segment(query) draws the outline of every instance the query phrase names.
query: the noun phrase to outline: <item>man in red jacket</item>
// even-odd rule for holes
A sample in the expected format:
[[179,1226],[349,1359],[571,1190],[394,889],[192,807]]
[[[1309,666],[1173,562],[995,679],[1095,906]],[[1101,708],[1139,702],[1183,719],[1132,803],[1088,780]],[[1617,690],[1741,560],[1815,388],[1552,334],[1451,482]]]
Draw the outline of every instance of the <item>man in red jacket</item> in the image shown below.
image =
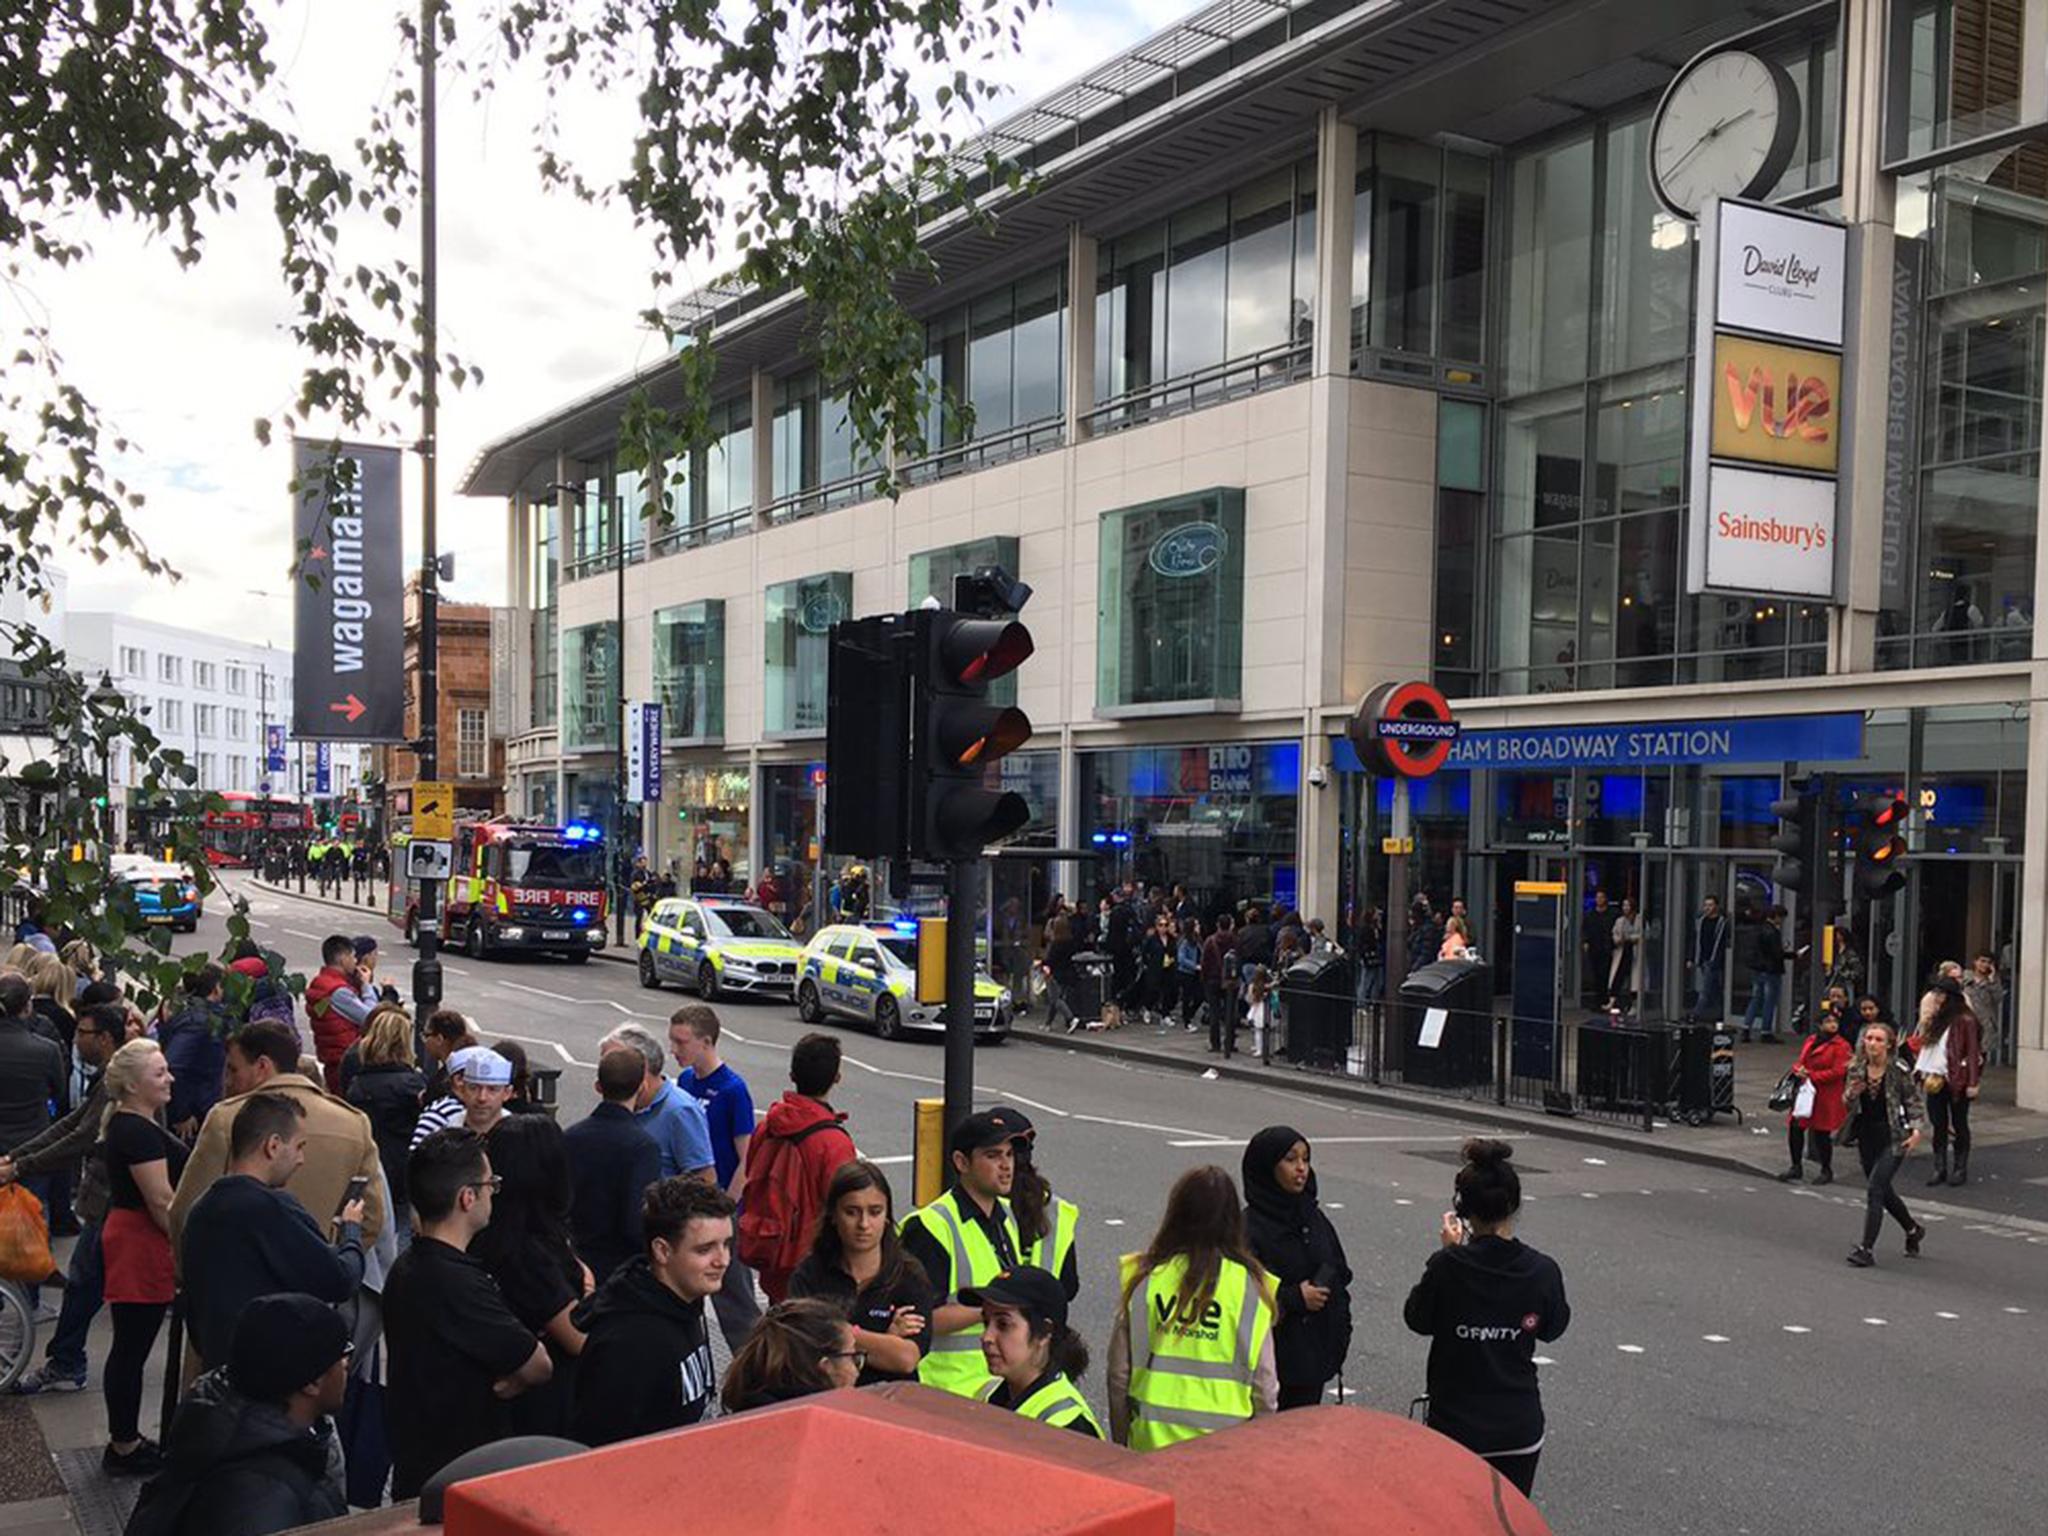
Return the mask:
[[322,1066],[328,1091],[338,1093],[340,1064],[347,1051],[358,1040],[362,1026],[377,1000],[363,983],[354,942],[345,935],[330,935],[322,943],[322,968],[307,986],[305,998],[308,1015],[312,1022],[316,1054]]
[[793,1086],[770,1108],[748,1146],[743,1183],[745,1198],[739,1229],[740,1257],[755,1269],[771,1303],[785,1300],[790,1275],[809,1251],[833,1174],[858,1154],[844,1126],[846,1115],[833,1109],[824,1096],[840,1081],[841,1042],[834,1036],[814,1032],[801,1038],[792,1050],[790,1074]]

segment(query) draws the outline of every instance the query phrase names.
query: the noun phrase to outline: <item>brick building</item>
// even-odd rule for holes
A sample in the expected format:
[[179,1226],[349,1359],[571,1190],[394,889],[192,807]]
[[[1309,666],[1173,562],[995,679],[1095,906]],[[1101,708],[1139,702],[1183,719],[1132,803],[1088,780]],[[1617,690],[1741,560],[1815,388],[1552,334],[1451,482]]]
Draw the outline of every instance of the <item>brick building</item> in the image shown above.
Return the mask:
[[[483,604],[452,603],[444,599],[438,606],[438,722],[440,745],[440,777],[455,782],[457,809],[494,815],[503,811],[504,741],[493,728],[491,609]],[[420,600],[417,575],[408,581],[405,597],[404,694],[404,728],[409,740],[419,736]],[[410,809],[410,789],[419,775],[417,754],[402,746],[378,747],[376,768],[387,787],[393,826],[403,826]]]

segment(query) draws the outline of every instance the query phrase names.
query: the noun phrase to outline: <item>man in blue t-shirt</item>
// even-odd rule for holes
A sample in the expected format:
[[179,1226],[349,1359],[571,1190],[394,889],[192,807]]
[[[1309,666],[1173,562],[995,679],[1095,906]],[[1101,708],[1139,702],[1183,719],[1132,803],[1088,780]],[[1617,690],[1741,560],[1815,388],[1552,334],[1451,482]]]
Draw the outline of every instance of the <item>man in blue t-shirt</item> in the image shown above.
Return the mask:
[[614,1029],[599,1045],[600,1058],[616,1050],[633,1050],[641,1056],[644,1070],[643,1086],[633,1102],[634,1121],[655,1141],[660,1153],[662,1178],[683,1176],[711,1183],[715,1170],[704,1104],[671,1083],[661,1074],[665,1059],[661,1043],[650,1031],[631,1023]]
[[[717,1047],[722,1026],[714,1008],[700,1003],[683,1005],[672,1016],[669,1029],[670,1049],[681,1070],[675,1082],[678,1089],[702,1103],[707,1116],[716,1180],[737,1201],[742,1193],[746,1152],[756,1124],[752,1096],[743,1078],[720,1058]],[[734,1250],[720,1290],[711,1297],[723,1333],[734,1350],[745,1340],[760,1313],[754,1275]]]

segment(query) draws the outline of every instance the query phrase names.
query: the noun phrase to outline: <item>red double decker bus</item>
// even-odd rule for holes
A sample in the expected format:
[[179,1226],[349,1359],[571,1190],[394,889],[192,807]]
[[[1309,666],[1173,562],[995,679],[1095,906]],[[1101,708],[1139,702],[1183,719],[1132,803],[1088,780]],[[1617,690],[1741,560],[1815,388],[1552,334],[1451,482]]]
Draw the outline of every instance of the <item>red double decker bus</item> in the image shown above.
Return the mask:
[[209,864],[218,867],[241,868],[252,867],[273,837],[295,842],[304,841],[313,830],[313,808],[292,799],[229,790],[218,795],[221,805],[207,808],[202,815],[202,841]]

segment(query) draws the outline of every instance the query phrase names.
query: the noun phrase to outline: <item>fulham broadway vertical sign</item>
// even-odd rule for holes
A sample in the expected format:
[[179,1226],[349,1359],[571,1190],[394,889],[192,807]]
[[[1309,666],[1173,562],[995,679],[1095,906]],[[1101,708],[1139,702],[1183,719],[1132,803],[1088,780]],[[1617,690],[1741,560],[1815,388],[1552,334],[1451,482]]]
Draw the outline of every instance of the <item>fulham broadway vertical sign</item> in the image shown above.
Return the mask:
[[401,452],[397,449],[294,439],[295,640],[293,737],[381,743],[403,740],[403,665]]

